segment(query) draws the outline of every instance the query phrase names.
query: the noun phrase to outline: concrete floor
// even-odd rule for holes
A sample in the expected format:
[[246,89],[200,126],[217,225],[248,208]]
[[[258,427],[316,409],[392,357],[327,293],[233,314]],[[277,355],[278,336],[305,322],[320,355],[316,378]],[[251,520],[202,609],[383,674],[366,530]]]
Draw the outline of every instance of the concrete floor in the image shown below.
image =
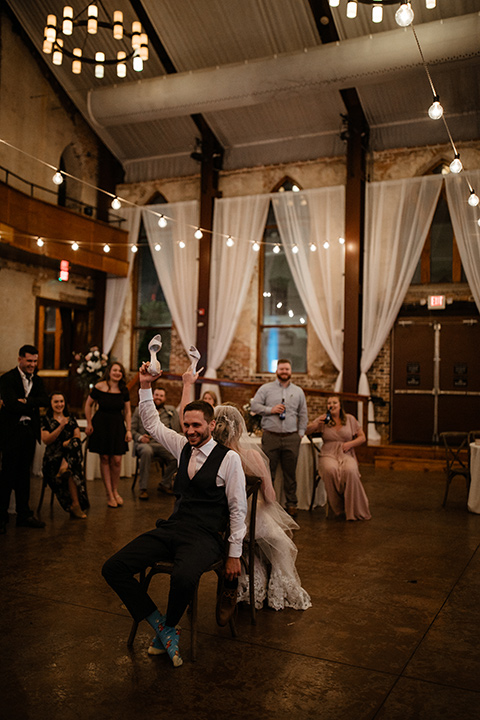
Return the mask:
[[[142,622],[132,652],[125,646],[131,619],[99,574],[103,560],[139,532],[152,528],[157,517],[168,514],[172,501],[153,492],[148,503],[131,498],[129,480],[121,480],[126,505],[118,510],[107,509],[100,480],[88,484],[92,506],[87,521],[71,521],[56,503],[50,511],[48,492],[41,517],[47,522],[46,530],[17,529],[12,517],[6,536],[0,537],[2,575],[1,588],[0,715],[11,720],[44,720],[164,718],[199,720],[302,719],[343,720],[476,719],[480,718],[480,517],[467,513],[462,479],[453,482],[447,510],[441,508],[444,486],[442,473],[391,472],[364,466],[362,471],[374,518],[370,522],[348,523],[326,520],[323,510],[299,513],[300,530],[296,534],[299,573],[314,605],[308,612],[261,610],[253,627],[246,609],[238,611],[238,639],[231,639],[229,629],[216,627],[214,616],[215,576],[205,575],[200,586],[198,661],[190,662],[188,617],[184,617],[181,649],[186,663],[176,670],[164,656],[148,657],[149,626]],[[165,607],[165,579],[155,578],[151,588],[161,607]],[[32,500],[37,499],[40,481],[33,480]]]

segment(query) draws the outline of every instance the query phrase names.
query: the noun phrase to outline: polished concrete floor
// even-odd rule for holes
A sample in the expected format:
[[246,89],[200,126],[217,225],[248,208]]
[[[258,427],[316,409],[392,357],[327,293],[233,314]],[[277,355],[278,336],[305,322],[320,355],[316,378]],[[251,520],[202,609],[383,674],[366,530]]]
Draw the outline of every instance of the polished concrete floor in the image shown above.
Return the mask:
[[[447,509],[440,508],[444,485],[442,473],[391,472],[364,466],[362,471],[374,518],[368,523],[347,523],[327,520],[322,509],[299,513],[296,541],[299,549],[298,570],[314,605],[307,612],[260,610],[255,627],[250,624],[248,610],[240,608],[237,621],[239,636],[232,640],[228,628],[217,628],[214,618],[215,576],[204,576],[200,588],[200,629],[196,664],[189,659],[189,617],[183,619],[182,651],[185,665],[175,670],[165,656],[148,657],[149,626],[142,622],[132,652],[126,647],[130,618],[99,574],[103,559],[140,532],[152,527],[157,517],[168,513],[172,500],[152,493],[148,503],[131,497],[128,480],[121,480],[126,505],[118,510],[107,509],[100,480],[88,484],[92,506],[87,521],[71,521],[56,503],[51,512],[48,492],[41,517],[48,523],[44,531],[16,527],[12,516],[6,536],[0,537],[1,589],[0,716],[12,720],[47,720],[163,718],[200,720],[303,719],[341,720],[480,719],[480,517],[467,513],[463,481],[453,481]],[[156,578],[151,589],[160,606],[164,606],[165,580]],[[33,480],[32,497],[37,499],[40,480]]]

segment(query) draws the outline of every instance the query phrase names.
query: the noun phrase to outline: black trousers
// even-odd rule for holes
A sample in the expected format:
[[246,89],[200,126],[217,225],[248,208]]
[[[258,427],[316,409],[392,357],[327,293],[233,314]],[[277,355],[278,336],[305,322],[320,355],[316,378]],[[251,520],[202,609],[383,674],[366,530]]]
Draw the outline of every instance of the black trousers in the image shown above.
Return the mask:
[[199,528],[184,525],[170,521],[164,521],[159,527],[136,538],[105,562],[102,573],[106,581],[119,596],[135,620],[139,622],[158,608],[134,575],[151,566],[157,561],[169,561],[175,563],[171,577],[166,616],[166,624],[173,627],[177,624],[192,599],[197,582],[208,567],[222,557],[223,549],[219,538]]
[[30,423],[25,425],[20,424],[8,438],[3,438],[2,447],[2,469],[0,475],[0,519],[4,521],[8,520],[8,513],[11,491],[15,490],[17,520],[24,520],[33,515],[29,505],[31,467],[34,455],[36,442],[33,428]]

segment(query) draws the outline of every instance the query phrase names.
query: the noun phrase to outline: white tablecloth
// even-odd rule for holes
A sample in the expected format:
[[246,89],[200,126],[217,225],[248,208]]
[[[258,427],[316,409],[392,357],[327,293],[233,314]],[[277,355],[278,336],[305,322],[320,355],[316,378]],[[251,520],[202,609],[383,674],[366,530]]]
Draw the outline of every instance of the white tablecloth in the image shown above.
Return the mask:
[[469,511],[480,515],[480,444],[474,443],[470,443],[470,466],[471,482],[467,505]]
[[[301,442],[296,472],[298,509],[305,510],[309,510],[313,488],[314,470],[314,461],[313,452],[310,441],[304,436]],[[274,485],[278,501],[281,505],[285,505],[285,496],[283,488],[283,473],[280,465],[278,465],[275,478]],[[323,480],[319,481],[315,497],[314,506],[326,506],[326,495]],[[256,444],[261,445],[261,437],[255,436],[251,438]],[[322,441],[319,437],[314,441],[318,448],[322,446]]]

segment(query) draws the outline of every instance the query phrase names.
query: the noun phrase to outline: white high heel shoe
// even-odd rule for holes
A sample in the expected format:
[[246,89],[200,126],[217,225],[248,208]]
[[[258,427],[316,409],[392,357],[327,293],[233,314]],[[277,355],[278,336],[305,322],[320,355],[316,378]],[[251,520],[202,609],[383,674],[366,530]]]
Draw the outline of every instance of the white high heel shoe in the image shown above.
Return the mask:
[[192,361],[191,366],[192,374],[195,375],[197,367],[197,365],[199,361],[201,356],[200,353],[196,347],[192,345],[189,350],[189,357],[190,357]]
[[148,350],[150,354],[150,364],[148,368],[148,372],[152,375],[158,375],[161,370],[161,366],[159,361],[157,358],[157,353],[161,351],[162,345],[161,335],[155,335],[151,340],[148,345]]

